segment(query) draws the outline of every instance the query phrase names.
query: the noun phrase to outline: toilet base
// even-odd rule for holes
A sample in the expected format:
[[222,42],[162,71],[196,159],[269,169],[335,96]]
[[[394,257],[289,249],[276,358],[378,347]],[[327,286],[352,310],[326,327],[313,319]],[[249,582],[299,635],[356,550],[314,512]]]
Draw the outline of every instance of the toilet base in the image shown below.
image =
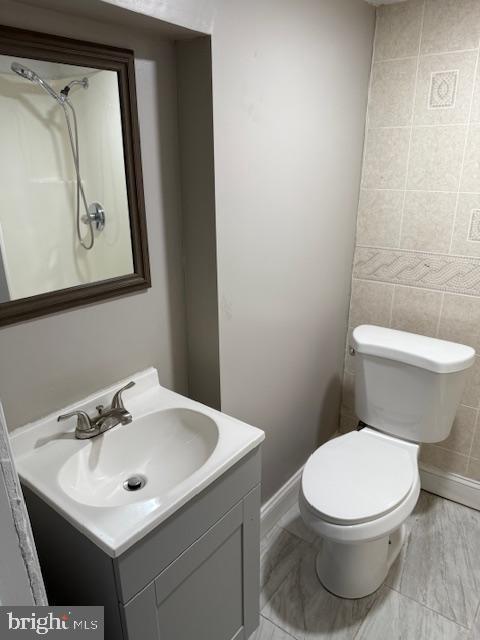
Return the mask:
[[322,545],[316,559],[316,570],[319,580],[326,589],[336,595],[345,598],[353,599],[365,597],[378,589],[384,581],[391,566],[397,557],[405,540],[405,525],[403,525],[390,534],[372,541],[349,544],[335,542],[328,539],[322,539]]

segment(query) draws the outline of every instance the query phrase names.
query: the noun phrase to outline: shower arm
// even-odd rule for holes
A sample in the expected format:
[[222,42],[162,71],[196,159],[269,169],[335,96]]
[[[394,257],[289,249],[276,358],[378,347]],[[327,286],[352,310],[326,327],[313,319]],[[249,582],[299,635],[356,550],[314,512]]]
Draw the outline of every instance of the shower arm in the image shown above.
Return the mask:
[[87,77],[85,77],[80,80],[75,79],[66,85],[60,92],[60,98],[62,102],[67,101],[68,96],[70,91],[73,86],[79,85],[86,89],[89,87],[89,82]]

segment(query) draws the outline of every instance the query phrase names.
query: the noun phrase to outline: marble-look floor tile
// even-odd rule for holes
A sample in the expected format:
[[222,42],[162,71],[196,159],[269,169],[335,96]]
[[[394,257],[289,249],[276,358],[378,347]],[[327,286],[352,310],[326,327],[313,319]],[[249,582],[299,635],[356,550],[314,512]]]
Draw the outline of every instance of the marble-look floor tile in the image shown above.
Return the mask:
[[315,569],[315,559],[317,551],[312,545],[302,544],[301,555],[294,569],[290,572],[274,595],[263,609],[261,614],[299,640],[316,640],[324,638],[339,640],[353,640],[362,622],[375,599],[375,594],[366,598],[355,600],[341,599],[331,594],[323,588],[318,580]]
[[421,515],[426,508],[428,503],[428,494],[421,490],[420,495],[414,510],[404,524],[405,526],[405,541],[396,560],[390,569],[385,582],[386,585],[394,589],[399,590],[399,585],[406,556],[407,555],[411,538],[411,533],[416,521]]
[[261,540],[260,555],[260,585],[261,589],[260,600],[260,607],[262,608],[275,592],[288,574],[295,567],[298,562],[300,551],[300,546],[303,544],[301,540],[280,527],[276,526]]
[[309,529],[303,522],[299,509],[298,504],[294,504],[289,510],[280,520],[278,523],[279,526],[307,542],[312,543],[317,537],[314,532]]
[[388,584],[404,595],[413,599],[461,625],[468,627],[472,624],[480,598],[480,554],[478,549],[480,525],[480,512],[430,494],[424,493],[416,508],[407,545],[388,578]]
[[260,622],[259,626],[257,630],[254,634],[250,636],[249,640],[292,640],[296,640],[292,636],[272,623],[272,622],[267,619],[260,616]]
[[468,631],[450,620],[391,589],[384,586],[379,593],[378,597],[361,626],[355,640],[469,640]]
[[473,624],[470,631],[470,635],[468,636],[468,640],[478,640],[480,637],[480,604],[477,610],[477,614]]

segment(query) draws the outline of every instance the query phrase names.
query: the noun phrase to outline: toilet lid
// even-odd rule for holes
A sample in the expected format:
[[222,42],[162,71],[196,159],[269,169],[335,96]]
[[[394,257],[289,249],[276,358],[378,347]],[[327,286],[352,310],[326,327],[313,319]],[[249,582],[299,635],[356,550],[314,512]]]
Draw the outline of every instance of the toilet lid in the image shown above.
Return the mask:
[[392,510],[405,498],[415,480],[415,462],[406,449],[391,443],[377,436],[355,431],[331,440],[319,448],[307,461],[302,476],[302,492],[307,503],[322,519],[339,524],[357,524],[378,518]]

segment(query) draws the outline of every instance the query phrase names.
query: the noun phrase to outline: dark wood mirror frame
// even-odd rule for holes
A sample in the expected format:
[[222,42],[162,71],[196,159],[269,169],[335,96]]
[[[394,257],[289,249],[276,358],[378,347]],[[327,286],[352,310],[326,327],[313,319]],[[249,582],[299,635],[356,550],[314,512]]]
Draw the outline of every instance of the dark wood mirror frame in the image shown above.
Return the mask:
[[85,284],[7,302],[0,303],[0,327],[69,308],[94,302],[151,287],[140,145],[133,51],[104,45],[8,27],[0,26],[0,55],[4,55],[97,68],[117,72],[122,123],[125,168],[129,211],[133,265],[134,273],[90,284]]

